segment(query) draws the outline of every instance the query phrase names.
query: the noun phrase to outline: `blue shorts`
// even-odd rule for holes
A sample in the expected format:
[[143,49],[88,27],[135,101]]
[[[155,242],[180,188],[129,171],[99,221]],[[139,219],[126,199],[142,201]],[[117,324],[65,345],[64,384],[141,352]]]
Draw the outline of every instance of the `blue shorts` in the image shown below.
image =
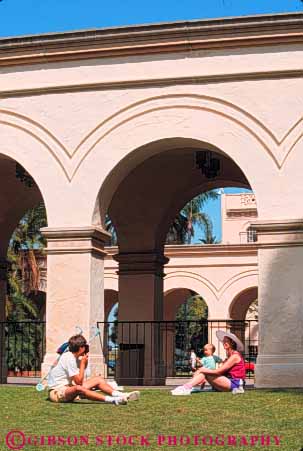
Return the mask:
[[231,383],[231,390],[236,389],[234,388],[239,388],[241,385],[243,388],[244,383],[243,379],[231,378],[229,378]]

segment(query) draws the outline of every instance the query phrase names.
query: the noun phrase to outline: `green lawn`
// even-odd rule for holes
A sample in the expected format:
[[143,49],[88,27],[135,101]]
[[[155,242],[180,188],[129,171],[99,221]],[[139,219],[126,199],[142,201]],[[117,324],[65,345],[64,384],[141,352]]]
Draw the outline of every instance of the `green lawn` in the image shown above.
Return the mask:
[[[61,450],[65,449],[82,450],[104,449],[113,450],[200,450],[274,450],[300,451],[303,446],[303,390],[265,391],[248,391],[243,395],[234,396],[229,393],[206,392],[185,397],[172,397],[168,390],[151,390],[143,389],[140,401],[131,403],[126,406],[115,406],[82,401],[74,404],[54,404],[46,401],[46,392],[39,393],[33,388],[27,388],[0,386],[0,450],[8,450],[4,440],[8,432],[13,429],[23,431],[25,435],[37,436],[76,437],[84,436],[83,443],[75,446],[64,444],[53,446],[33,444],[32,446],[27,445],[22,449],[31,450]],[[250,436],[271,436],[271,446],[245,446],[245,439],[240,440],[243,435],[250,441]],[[149,436],[148,445],[122,445],[123,436]],[[107,444],[96,446],[96,436],[116,436],[120,435],[121,445],[113,445]],[[203,436],[221,437],[225,436],[225,445],[218,445],[203,444],[201,440]],[[227,435],[237,436],[238,446],[227,445]],[[168,436],[178,436],[177,446],[168,446]],[[192,441],[191,445],[180,444],[180,436],[188,436]],[[275,446],[273,436],[281,436],[281,446]],[[164,436],[162,445],[157,443],[159,435]],[[18,445],[18,439],[14,443]],[[85,444],[86,439],[89,444]]]

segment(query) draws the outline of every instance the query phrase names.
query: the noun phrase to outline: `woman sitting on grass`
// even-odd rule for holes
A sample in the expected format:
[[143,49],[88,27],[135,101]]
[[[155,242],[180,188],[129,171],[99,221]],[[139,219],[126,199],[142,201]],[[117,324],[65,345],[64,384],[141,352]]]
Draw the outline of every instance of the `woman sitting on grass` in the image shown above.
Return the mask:
[[217,337],[223,344],[227,357],[223,364],[218,369],[210,369],[203,367],[199,368],[191,380],[186,384],[172,391],[174,395],[190,395],[193,387],[204,383],[206,379],[213,388],[218,391],[231,391],[233,394],[244,393],[243,385],[246,377],[244,357],[239,353],[245,349],[241,341],[233,334],[219,330],[216,333]]

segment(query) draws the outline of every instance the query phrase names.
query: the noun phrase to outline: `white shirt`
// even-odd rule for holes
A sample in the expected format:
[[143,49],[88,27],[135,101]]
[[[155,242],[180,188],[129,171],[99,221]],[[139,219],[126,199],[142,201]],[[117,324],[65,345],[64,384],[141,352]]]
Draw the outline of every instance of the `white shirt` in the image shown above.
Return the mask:
[[49,389],[65,385],[72,385],[72,377],[79,374],[79,366],[76,358],[73,353],[69,352],[64,352],[59,361],[55,367],[51,371],[48,377],[48,385]]

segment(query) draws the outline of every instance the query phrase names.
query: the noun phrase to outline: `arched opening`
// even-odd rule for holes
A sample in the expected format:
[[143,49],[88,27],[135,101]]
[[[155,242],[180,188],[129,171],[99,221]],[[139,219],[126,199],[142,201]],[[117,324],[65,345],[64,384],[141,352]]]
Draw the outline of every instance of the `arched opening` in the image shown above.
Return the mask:
[[236,320],[245,320],[250,306],[253,303],[258,299],[258,287],[249,287],[240,292],[232,301],[229,308],[230,314],[230,318]]
[[36,259],[36,254],[40,249],[39,234],[39,228],[47,225],[46,213],[41,192],[33,178],[21,165],[11,158],[0,154],[0,177],[1,181],[0,200],[0,261],[1,265],[0,284],[0,316],[2,321],[10,320],[2,334],[1,352],[6,356],[1,355],[1,377],[5,382],[7,370],[14,371],[21,371],[23,375],[36,374],[40,371],[41,364],[44,352],[44,343],[45,329],[43,323],[30,324],[23,321],[34,320],[38,321],[45,319],[45,294],[41,292],[43,288],[40,276],[40,269]]
[[[165,307],[163,303],[163,265],[168,261],[164,254],[164,248],[170,226],[182,208],[196,196],[210,191],[232,186],[250,189],[249,182],[237,164],[223,152],[208,144],[186,139],[174,139],[150,143],[122,160],[100,190],[94,214],[94,221],[105,224],[106,211],[117,234],[118,254],[113,257],[119,262],[119,321],[160,321],[165,319]],[[201,167],[197,163],[198,159],[205,154],[208,155],[207,160],[216,161],[218,171],[209,171],[207,164]],[[156,347],[153,342],[149,344],[145,343],[145,353],[153,353]],[[124,337],[125,344],[130,347],[134,344],[130,337]],[[113,180],[120,178],[119,183],[114,187]],[[139,157],[140,163],[134,164]]]
[[178,306],[175,318],[177,322],[176,324],[175,347],[175,367],[176,375],[183,372],[188,373],[188,362],[190,354],[193,350],[196,356],[201,357],[203,356],[202,350],[204,345],[208,342],[208,325],[207,321],[208,315],[208,307],[203,297],[192,291],[182,304]]

